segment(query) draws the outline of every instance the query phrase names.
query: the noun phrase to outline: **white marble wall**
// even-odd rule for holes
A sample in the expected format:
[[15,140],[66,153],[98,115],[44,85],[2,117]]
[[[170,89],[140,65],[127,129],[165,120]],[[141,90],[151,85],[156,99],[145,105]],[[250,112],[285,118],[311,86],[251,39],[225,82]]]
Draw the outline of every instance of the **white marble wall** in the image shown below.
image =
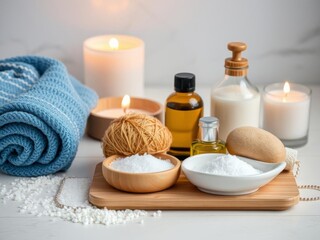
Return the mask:
[[26,54],[44,55],[60,59],[68,66],[70,72],[83,81],[82,44],[87,37],[103,34],[117,33],[135,35],[143,39],[146,44],[146,66],[145,76],[146,84],[172,84],[173,74],[182,71],[188,71],[196,73],[198,84],[214,84],[222,78],[224,73],[224,58],[229,55],[225,45],[230,41],[245,41],[248,45],[248,49],[245,55],[250,61],[249,77],[252,82],[259,84],[288,80],[305,83],[320,83],[320,1],[312,0],[297,1],[293,0],[248,0],[236,1],[227,0],[221,1],[203,0],[92,0],[0,0],[0,58]]

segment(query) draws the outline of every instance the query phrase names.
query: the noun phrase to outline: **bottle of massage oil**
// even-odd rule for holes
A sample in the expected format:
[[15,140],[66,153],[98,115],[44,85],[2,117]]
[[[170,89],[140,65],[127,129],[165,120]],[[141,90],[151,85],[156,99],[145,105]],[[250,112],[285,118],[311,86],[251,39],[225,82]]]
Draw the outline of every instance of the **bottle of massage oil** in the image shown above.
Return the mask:
[[198,130],[198,124],[199,120],[203,115],[203,102],[201,98],[195,91],[195,75],[191,73],[179,73],[175,75],[174,86],[175,92],[170,95],[166,100],[165,119],[165,124],[172,133],[173,141],[170,148],[169,154],[173,155],[182,160],[190,156],[190,146],[193,140],[197,138]]
[[217,153],[226,154],[227,150],[226,147],[225,142],[219,139],[218,137],[219,121],[217,118],[213,117],[202,117],[199,121],[199,138],[193,141],[191,145],[191,150],[190,154],[191,156],[200,154],[209,153]]

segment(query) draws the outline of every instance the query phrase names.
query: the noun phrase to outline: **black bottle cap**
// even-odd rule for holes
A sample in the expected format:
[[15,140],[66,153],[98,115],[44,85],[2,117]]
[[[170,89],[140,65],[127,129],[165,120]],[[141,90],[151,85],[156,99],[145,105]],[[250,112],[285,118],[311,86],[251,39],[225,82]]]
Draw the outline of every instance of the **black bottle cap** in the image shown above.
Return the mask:
[[175,75],[174,88],[176,92],[191,92],[195,91],[195,75],[191,73],[179,73]]

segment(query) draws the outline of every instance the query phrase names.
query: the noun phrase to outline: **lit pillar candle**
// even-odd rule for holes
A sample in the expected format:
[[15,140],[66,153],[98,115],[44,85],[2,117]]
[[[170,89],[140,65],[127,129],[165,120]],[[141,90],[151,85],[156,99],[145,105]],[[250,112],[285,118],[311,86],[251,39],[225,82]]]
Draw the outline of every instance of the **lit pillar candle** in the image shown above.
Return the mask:
[[83,46],[84,56],[84,73],[86,85],[94,89],[100,97],[121,96],[128,94],[132,96],[143,96],[144,92],[144,42],[140,39],[131,36],[119,35],[105,35],[90,38],[85,41]]
[[308,135],[309,122],[310,102],[311,90],[304,86],[296,84],[289,84],[287,81],[285,84],[281,83],[272,84],[264,88],[263,105],[263,128],[280,138],[286,146],[295,147],[301,146],[307,143]]

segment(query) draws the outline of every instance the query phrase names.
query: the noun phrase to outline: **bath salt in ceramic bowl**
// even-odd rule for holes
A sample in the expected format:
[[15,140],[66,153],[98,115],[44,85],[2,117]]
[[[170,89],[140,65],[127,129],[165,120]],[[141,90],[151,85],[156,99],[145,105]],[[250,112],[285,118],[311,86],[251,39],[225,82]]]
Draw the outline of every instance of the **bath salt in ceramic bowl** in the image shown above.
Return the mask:
[[256,191],[261,187],[268,183],[273,179],[285,168],[286,164],[285,162],[279,163],[267,163],[243,157],[220,154],[215,154],[201,154],[190,157],[184,160],[182,164],[182,169],[188,180],[200,190],[207,193],[219,195],[242,195],[252,193]]

